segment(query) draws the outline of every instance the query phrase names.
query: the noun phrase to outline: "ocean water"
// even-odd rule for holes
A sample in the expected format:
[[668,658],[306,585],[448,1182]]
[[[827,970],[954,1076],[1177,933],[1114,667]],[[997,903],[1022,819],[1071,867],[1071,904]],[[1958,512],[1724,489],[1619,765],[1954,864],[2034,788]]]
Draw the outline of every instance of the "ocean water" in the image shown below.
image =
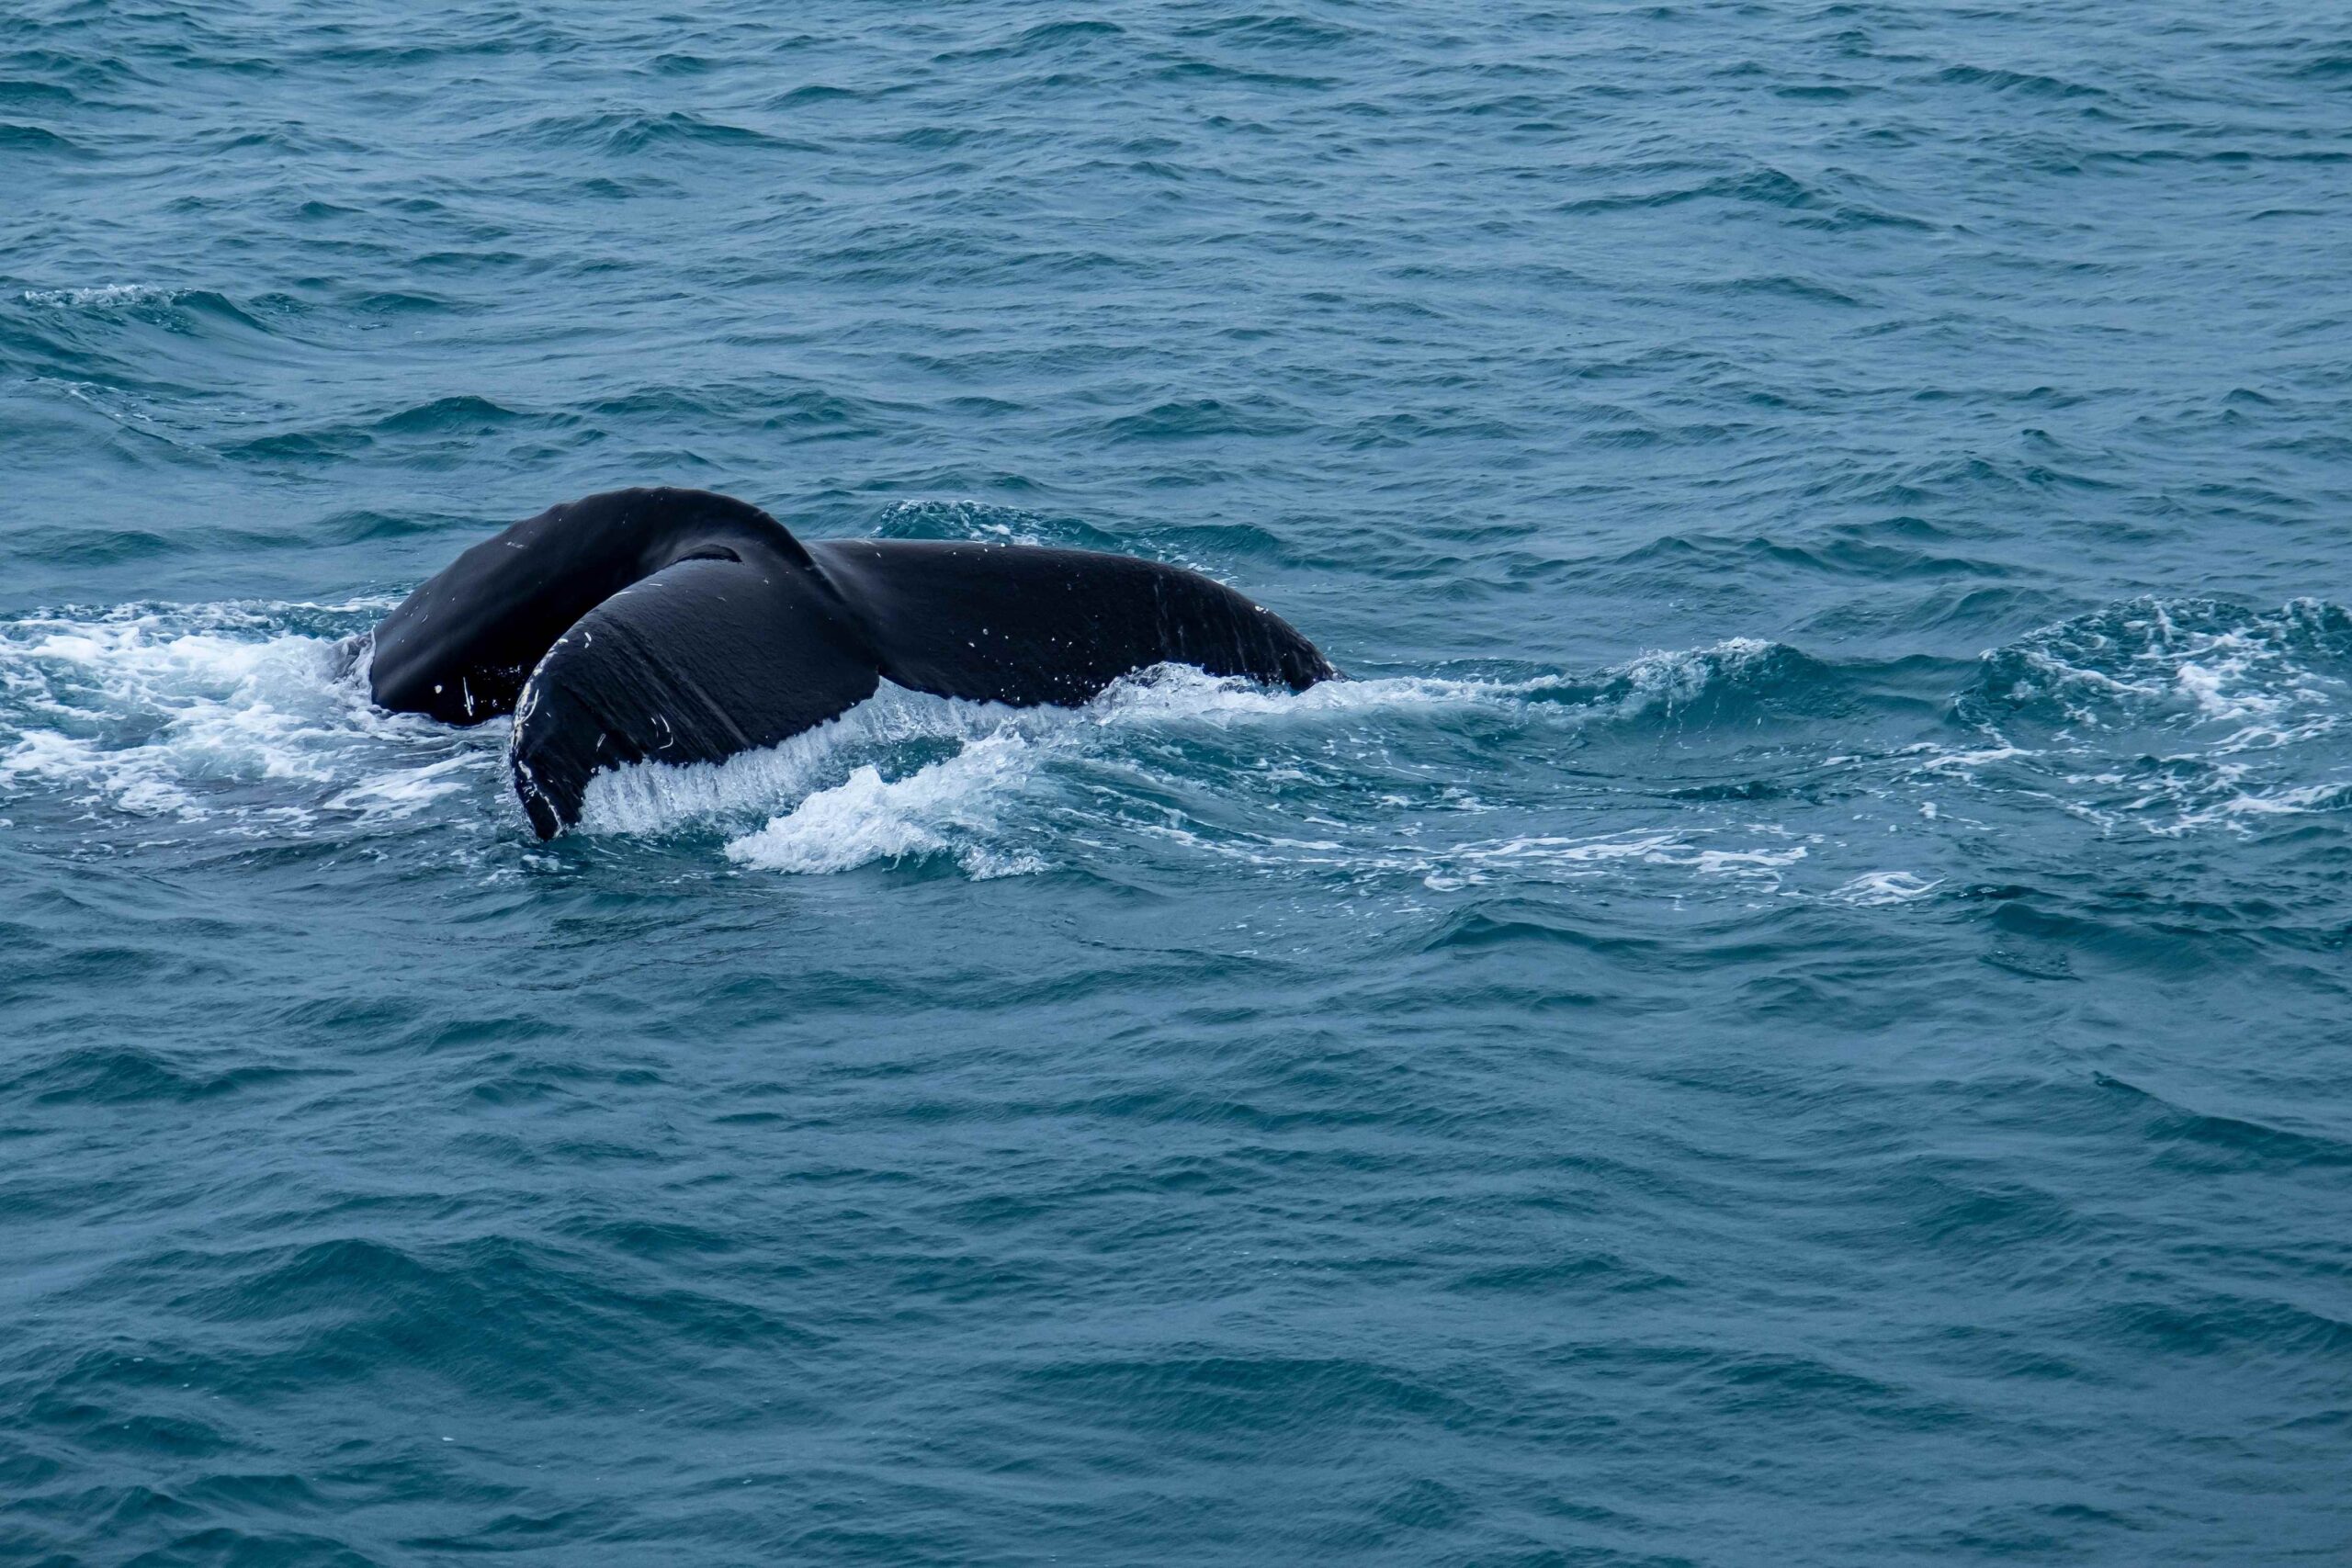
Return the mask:
[[[42,1564],[2327,1563],[2352,1542],[2352,13],[2323,3],[933,6],[17,3],[0,34],[0,1561]],[[600,782],[584,832],[537,844],[504,784],[500,724],[463,732],[372,711],[333,652],[470,542],[562,498],[650,481],[723,489],[816,536],[1013,539],[1127,551],[1206,570],[1282,611],[1352,677],[1295,697],[1160,670],[1079,709],[1017,712],[895,692],[771,754]]]

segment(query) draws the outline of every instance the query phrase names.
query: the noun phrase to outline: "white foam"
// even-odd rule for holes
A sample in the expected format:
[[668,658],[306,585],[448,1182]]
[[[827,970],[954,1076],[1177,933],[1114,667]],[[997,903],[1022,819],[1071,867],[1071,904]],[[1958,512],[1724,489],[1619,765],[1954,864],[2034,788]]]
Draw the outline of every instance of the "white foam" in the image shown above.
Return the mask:
[[165,304],[178,298],[184,289],[141,284],[112,284],[96,286],[26,291],[20,296],[25,303],[40,306],[61,306],[74,308],[105,308],[151,301]]
[[1828,899],[1860,907],[1878,907],[1909,903],[1928,897],[1944,882],[1942,878],[1926,879],[1906,871],[1879,871],[1860,875],[1829,893]]
[[0,624],[0,786],[49,791],[130,816],[195,822],[260,815],[278,823],[309,818],[308,807],[254,798],[257,784],[298,785],[306,798],[334,790],[322,806],[364,818],[398,818],[466,785],[454,775],[488,765],[485,741],[373,709],[334,638],[282,630],[288,613],[372,611],[368,605],[203,606],[182,610],[130,607],[84,617],[60,613]]
[[[333,673],[334,648],[322,639],[286,637],[256,641],[202,632],[171,635],[144,619],[113,624],[58,625],[10,641],[5,650],[23,706],[60,720],[61,728],[25,730],[0,757],[0,777],[87,784],[133,813],[203,815],[183,786],[188,780],[210,776],[332,778],[311,745],[320,730],[319,697]],[[121,735],[143,719],[153,730],[141,739]]]
[[2041,755],[2006,742],[1957,750],[1927,739],[1917,745],[1907,745],[1899,755],[1920,758],[1911,772],[1975,783],[1975,773],[1997,761],[2019,761]]
[[2013,701],[2044,695],[2057,700],[2071,723],[2093,729],[2147,720],[2186,728],[2227,724],[2240,728],[2221,745],[2234,750],[2289,743],[2331,731],[2343,682],[2299,660],[2324,637],[2329,607],[2302,599],[2272,613],[2249,617],[2207,603],[2144,601],[2116,611],[2046,627],[2007,650],[1993,650],[1986,658],[2014,657],[2028,672],[2005,694]]
[[1696,700],[1713,681],[1725,677],[1737,678],[1772,654],[1776,645],[1758,638],[1732,638],[1701,649],[1652,651],[1602,675],[1620,678],[1629,689],[1617,705],[1620,715],[1628,717],[1658,703],[1679,707]]
[[1806,845],[1729,850],[1692,842],[1713,829],[1619,833],[1591,837],[1529,836],[1464,845],[1437,854],[1421,880],[1433,891],[1451,891],[1507,877],[1516,880],[1573,880],[1602,874],[1612,868],[1629,863],[1686,870],[1701,874],[1753,878],[1777,887],[1782,872],[1808,857]]
[[1397,677],[1324,682],[1298,694],[1241,679],[1215,677],[1189,666],[1163,665],[1117,682],[1079,713],[1102,727],[1143,726],[1174,722],[1200,722],[1217,728],[1260,720],[1489,705],[1509,702],[1561,683],[1551,678],[1515,682],[1424,677]]
[[20,786],[36,782],[85,790],[85,799],[102,800],[127,813],[142,817],[175,816],[185,820],[198,820],[209,813],[181,787],[173,763],[145,748],[112,751],[89,739],[46,731],[26,733],[0,757],[0,783]]
[[[2172,821],[2149,824],[2149,830],[2164,837],[2177,837],[2199,829],[2219,827],[2249,836],[2256,831],[2256,819],[2337,811],[2352,807],[2352,784],[2341,781],[2267,790],[2248,790],[2232,793],[2208,805],[2182,809]],[[2227,782],[2235,784],[2239,776],[2233,773]]]
[[492,761],[486,753],[452,757],[423,767],[382,773],[365,779],[326,800],[327,808],[350,812],[368,819],[398,820],[408,818],[436,801],[473,789]]
[[729,842],[725,853],[737,863],[786,873],[836,873],[876,862],[951,853],[967,874],[979,879],[1045,870],[1045,862],[1031,853],[1001,850],[986,842],[1005,794],[1024,784],[1039,764],[1039,748],[1009,727],[967,745],[953,757],[896,780],[886,780],[874,765],[857,767],[842,784],[809,794],[797,806],[752,833]]

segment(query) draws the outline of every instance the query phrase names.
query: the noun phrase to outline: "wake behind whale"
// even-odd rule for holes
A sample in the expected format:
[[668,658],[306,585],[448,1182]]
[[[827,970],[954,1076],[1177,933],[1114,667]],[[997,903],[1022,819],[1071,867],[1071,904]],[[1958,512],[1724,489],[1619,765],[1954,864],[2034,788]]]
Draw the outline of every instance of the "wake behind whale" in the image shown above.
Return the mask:
[[888,682],[932,695],[1024,706],[1083,704],[1121,677],[1164,662],[1303,690],[1338,672],[1295,627],[1223,584],[1186,570],[1123,556],[1037,547],[909,540],[800,541],[759,508],[705,491],[636,488],[558,505],[469,549],[392,611],[374,630],[369,694],[379,705],[464,725],[514,713],[508,761],[515,792],[543,840],[577,823],[593,776],[639,762],[707,763],[781,743],[843,714]]

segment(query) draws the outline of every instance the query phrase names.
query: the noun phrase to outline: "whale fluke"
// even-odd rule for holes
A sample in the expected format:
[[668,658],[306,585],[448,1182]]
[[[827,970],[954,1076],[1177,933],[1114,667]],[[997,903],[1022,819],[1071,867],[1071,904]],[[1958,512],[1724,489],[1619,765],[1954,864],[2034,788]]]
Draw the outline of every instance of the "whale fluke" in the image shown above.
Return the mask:
[[635,761],[708,762],[770,745],[837,716],[875,692],[881,679],[937,695],[1023,705],[1083,703],[1121,676],[1164,661],[1303,689],[1337,673],[1313,645],[1278,616],[1202,574],[1135,558],[1038,547],[892,540],[799,541],[759,508],[703,491],[651,489],[609,492],[549,509],[468,550],[387,616],[374,634],[370,692],[378,705],[463,724],[514,713],[509,756],[515,793],[542,840],[576,823],[590,777]]

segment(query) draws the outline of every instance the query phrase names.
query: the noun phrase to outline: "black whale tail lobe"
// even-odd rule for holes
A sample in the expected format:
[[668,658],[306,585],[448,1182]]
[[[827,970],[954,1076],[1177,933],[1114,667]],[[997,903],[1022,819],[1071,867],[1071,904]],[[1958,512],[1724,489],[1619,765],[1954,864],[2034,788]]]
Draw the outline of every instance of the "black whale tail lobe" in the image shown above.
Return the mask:
[[783,526],[756,507],[711,492],[673,489],[637,489],[603,493],[553,507],[470,547],[400,604],[375,628],[369,675],[372,697],[380,706],[467,725],[511,712],[531,671],[562,634],[608,597],[691,555],[739,556],[750,549],[806,563],[806,554]]
[[775,743],[833,718],[874,693],[881,680],[944,696],[1020,705],[1083,703],[1122,675],[1165,661],[1303,688],[1336,673],[1313,645],[1279,617],[1199,573],[1125,557],[1038,547],[918,541],[820,541],[806,547],[756,507],[701,491],[639,490],[596,496],[544,513],[473,548],[413,594],[379,626],[370,682],[378,703],[465,724],[513,710],[510,761],[516,795],[542,840],[577,823],[589,781],[599,772],[640,761],[709,762]]

